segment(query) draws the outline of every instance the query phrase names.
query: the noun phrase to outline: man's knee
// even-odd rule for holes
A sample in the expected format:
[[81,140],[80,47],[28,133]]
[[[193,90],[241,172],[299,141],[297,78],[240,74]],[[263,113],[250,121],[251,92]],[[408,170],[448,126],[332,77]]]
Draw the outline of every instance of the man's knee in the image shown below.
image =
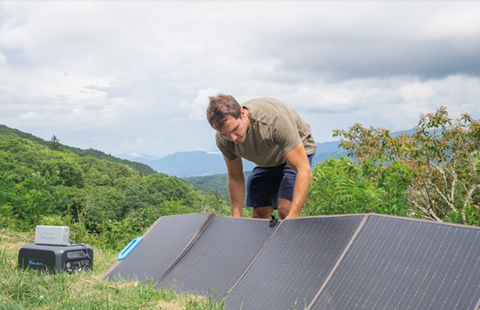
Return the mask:
[[290,210],[291,205],[291,201],[287,199],[282,198],[278,198],[278,212],[280,219],[284,219],[288,214]]

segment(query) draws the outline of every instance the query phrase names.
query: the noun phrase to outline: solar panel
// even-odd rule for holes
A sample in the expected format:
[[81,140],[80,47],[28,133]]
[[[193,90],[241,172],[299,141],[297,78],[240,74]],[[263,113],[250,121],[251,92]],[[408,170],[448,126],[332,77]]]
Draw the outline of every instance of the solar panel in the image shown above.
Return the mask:
[[369,215],[367,221],[324,289],[320,292],[317,300],[309,309],[333,309],[337,310],[364,309],[408,309],[431,310],[477,310],[480,293],[480,229],[457,225],[451,225],[400,218]]
[[145,234],[141,243],[123,260],[115,265],[111,270],[106,272],[106,277],[111,278],[120,277],[126,279],[137,280],[143,282],[151,281],[155,283],[175,261],[194,237],[196,232],[204,225],[211,214],[189,214],[180,216],[169,216],[161,217]]
[[211,297],[215,299],[223,299],[228,291],[242,275],[260,252],[275,229],[270,228],[268,220],[261,220],[216,216],[199,238],[186,254],[162,280],[157,284],[157,288],[173,288],[180,292],[187,292]]
[[303,309],[310,303],[351,239],[365,215],[350,216],[311,218],[301,218],[283,221],[272,239],[261,254],[255,263],[226,299],[226,309],[264,310],[294,309]]

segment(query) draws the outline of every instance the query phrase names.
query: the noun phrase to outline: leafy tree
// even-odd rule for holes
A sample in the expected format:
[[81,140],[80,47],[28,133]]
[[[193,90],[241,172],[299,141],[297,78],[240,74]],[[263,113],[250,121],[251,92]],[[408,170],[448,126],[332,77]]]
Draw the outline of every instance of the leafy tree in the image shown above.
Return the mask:
[[118,221],[122,219],[124,215],[122,211],[122,201],[124,198],[123,192],[113,187],[105,186],[99,186],[93,190],[86,192],[85,210],[86,210],[85,216],[87,227],[90,231],[100,232],[99,228],[101,223],[106,220],[111,220]]
[[406,165],[414,177],[409,182],[409,191],[407,198],[413,211],[423,218],[439,221],[451,221],[479,225],[478,216],[480,209],[480,154],[478,150],[480,145],[480,122],[471,118],[467,113],[455,120],[450,118],[445,107],[441,107],[435,112],[420,116],[420,121],[413,134],[409,135],[405,133],[398,136],[391,136],[390,131],[379,128],[364,128],[360,124],[356,124],[347,130],[336,130],[334,135],[342,138],[340,144],[344,149],[348,150],[350,156],[355,157],[360,165],[368,160],[374,162],[381,172],[384,168],[393,163],[398,162]]
[[35,227],[43,216],[58,214],[60,209],[65,209],[68,202],[68,196],[69,190],[63,186],[54,185],[57,183],[56,176],[51,176],[48,172],[43,175],[38,172],[29,177],[17,184],[12,184],[9,174],[4,174],[2,178],[1,192],[2,196],[1,200],[2,204],[1,212],[6,216],[21,220],[23,227],[30,228]]
[[361,165],[357,165],[351,158],[330,158],[316,165],[313,172],[311,186],[306,205],[303,211],[304,215],[359,213],[368,213],[372,212],[402,216],[406,216],[408,211],[408,204],[405,197],[407,189],[404,181],[409,178],[409,170],[400,164],[388,166],[380,170],[370,162],[366,161]]
[[57,151],[62,151],[62,147],[60,143],[60,140],[54,135],[53,135],[49,142],[49,144],[48,146],[50,150]]
[[49,172],[50,174],[54,174],[58,175],[58,182],[66,186],[82,188],[84,185],[84,173],[74,157],[70,156],[72,154],[66,153],[60,153],[60,156],[47,159],[41,163],[40,168],[43,173]]

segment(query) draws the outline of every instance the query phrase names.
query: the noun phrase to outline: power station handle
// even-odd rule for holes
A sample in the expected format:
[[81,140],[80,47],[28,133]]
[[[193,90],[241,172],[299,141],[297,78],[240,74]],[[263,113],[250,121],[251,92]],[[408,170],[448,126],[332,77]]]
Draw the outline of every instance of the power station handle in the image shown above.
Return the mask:
[[120,260],[120,261],[127,257],[134,249],[143,239],[143,237],[138,237],[134,239],[118,254],[118,260]]

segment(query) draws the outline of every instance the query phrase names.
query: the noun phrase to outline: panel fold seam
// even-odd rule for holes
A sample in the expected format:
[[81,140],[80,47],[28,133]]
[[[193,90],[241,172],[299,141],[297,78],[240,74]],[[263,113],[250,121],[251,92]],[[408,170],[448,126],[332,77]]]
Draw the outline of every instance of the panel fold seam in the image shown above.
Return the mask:
[[215,214],[211,213],[207,218],[203,224],[199,227],[185,247],[179,255],[169,267],[162,275],[153,285],[157,285],[162,279],[166,277],[166,276],[178,263],[186,254],[211,223],[215,217]]
[[366,214],[360,223],[353,235],[335,264],[320,288],[319,289],[317,293],[311,301],[306,310],[311,310],[311,309],[333,276],[336,271],[338,267],[349,250],[354,241],[361,230],[365,224],[370,214]]
[[[283,222],[283,220],[277,223],[274,231],[267,240],[262,248],[256,256],[252,261],[251,263],[240,277],[230,289],[228,293],[231,293],[245,276],[260,256],[271,241],[278,230],[281,226]],[[228,294],[227,295],[224,299],[228,298]]]

